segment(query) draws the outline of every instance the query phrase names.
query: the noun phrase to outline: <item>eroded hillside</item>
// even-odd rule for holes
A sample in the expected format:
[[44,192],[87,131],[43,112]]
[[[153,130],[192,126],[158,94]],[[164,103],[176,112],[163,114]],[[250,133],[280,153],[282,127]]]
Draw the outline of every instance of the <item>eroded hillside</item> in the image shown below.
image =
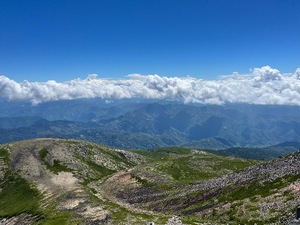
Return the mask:
[[295,213],[300,204],[300,179],[299,152],[268,162],[264,162],[228,157],[219,156],[206,152],[174,147],[159,149],[152,151],[125,151],[87,142],[61,139],[36,139],[5,144],[0,147],[0,223],[9,224],[35,224],[147,224],[151,222],[158,224],[240,224],[277,224],[281,223],[288,224],[295,218]]
[[22,218],[25,216],[30,223],[45,224],[67,224],[71,222],[82,224],[100,223],[108,220],[117,221],[114,215],[122,214],[124,209],[104,199],[93,187],[96,186],[108,177],[120,170],[126,170],[138,164],[147,162],[147,159],[137,154],[120,150],[114,150],[107,147],[79,141],[51,139],[38,139],[18,142],[1,146],[1,188],[0,197],[1,201],[0,208],[0,217],[4,218],[18,216],[11,221],[17,220],[17,222],[11,224],[18,224],[18,217]]

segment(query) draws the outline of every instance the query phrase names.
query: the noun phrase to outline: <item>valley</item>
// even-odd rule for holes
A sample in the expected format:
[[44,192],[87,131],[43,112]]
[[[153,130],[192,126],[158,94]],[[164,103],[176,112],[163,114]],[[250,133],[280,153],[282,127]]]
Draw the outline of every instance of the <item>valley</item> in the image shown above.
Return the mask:
[[176,220],[178,224],[277,224],[281,223],[288,224],[295,220],[295,214],[300,202],[300,179],[299,152],[288,155],[269,161],[260,161],[217,155],[210,152],[178,147],[166,147],[150,151],[140,150],[123,150],[80,140],[43,138],[14,142],[1,145],[0,150],[0,213],[1,223],[8,224],[35,224],[145,224],[153,223],[164,225]]
[[[63,138],[84,140],[123,149],[142,149],[146,150],[169,146],[181,146],[196,149],[203,149],[222,150],[231,148],[247,148],[254,150],[254,148],[267,148],[275,152],[274,157],[290,153],[298,149],[300,137],[300,121],[299,117],[300,111],[299,107],[295,106],[260,105],[240,104],[210,105],[194,104],[184,104],[174,101],[156,101],[135,99],[107,101],[103,99],[97,98],[93,99],[82,99],[66,101],[57,101],[42,103],[34,106],[27,102],[1,102],[0,121],[0,143],[6,143],[21,140],[37,138]],[[281,151],[269,148],[282,143],[295,143]],[[261,159],[272,159],[272,154],[265,154]]]

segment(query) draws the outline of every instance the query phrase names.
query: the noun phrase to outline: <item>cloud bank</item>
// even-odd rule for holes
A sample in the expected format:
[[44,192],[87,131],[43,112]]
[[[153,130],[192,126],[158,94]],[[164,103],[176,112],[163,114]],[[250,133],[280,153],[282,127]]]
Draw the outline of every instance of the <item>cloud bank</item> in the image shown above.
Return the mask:
[[265,104],[288,105],[300,105],[300,67],[294,73],[288,74],[282,74],[276,69],[274,69],[269,66],[265,66],[261,68],[255,68],[248,74],[240,74],[236,73],[216,80],[205,80],[188,77],[165,77],[157,75],[149,75],[131,74],[126,80],[101,79],[94,75],[90,75],[85,79],[76,79],[65,82],[58,82],[51,80],[44,82],[32,82],[24,81],[19,83],[4,76],[0,76],[0,96],[4,99],[10,101],[29,101],[35,104],[51,101],[84,98],[120,99],[131,98],[160,99],[177,100],[186,103],[218,104],[233,103]]

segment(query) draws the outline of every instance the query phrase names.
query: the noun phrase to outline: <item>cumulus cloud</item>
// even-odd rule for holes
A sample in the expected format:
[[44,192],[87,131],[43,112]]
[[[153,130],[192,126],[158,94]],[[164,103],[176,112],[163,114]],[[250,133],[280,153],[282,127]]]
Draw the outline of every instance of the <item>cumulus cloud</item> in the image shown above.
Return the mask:
[[0,76],[0,93],[1,97],[9,101],[19,100],[24,101],[30,101],[34,104],[50,101],[86,98],[120,99],[131,98],[160,99],[178,100],[187,103],[218,104],[233,103],[266,104],[295,105],[300,105],[300,67],[293,74],[281,74],[279,70],[271,68],[270,66],[265,66],[261,68],[255,68],[248,74],[240,74],[236,72],[231,75],[215,80],[204,80],[191,77],[165,77],[157,75],[148,75],[132,74],[128,76],[128,79],[123,80],[103,79],[99,78],[94,74],[89,75],[86,79],[76,79],[65,82],[58,82],[51,80],[44,82],[32,82],[24,81],[19,83],[4,76]]

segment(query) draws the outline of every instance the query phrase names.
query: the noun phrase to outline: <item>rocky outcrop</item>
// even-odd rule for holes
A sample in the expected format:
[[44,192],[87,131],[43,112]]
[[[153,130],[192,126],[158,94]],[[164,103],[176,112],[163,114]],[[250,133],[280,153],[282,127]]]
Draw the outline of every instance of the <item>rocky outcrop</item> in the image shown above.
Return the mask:
[[179,218],[180,217],[174,216],[173,217],[169,219],[165,225],[184,225]]
[[290,155],[265,163],[246,169],[242,172],[229,174],[225,176],[208,180],[209,181],[199,181],[193,188],[196,190],[206,190],[216,188],[221,188],[227,186],[231,184],[237,184],[250,183],[258,180],[261,182],[265,182],[272,181],[278,178],[281,178],[288,175],[295,175],[300,174],[300,152]]
[[29,225],[33,224],[36,219],[34,216],[24,213],[22,213],[22,214],[8,218],[0,219],[0,225],[21,225],[19,224],[25,225]]

